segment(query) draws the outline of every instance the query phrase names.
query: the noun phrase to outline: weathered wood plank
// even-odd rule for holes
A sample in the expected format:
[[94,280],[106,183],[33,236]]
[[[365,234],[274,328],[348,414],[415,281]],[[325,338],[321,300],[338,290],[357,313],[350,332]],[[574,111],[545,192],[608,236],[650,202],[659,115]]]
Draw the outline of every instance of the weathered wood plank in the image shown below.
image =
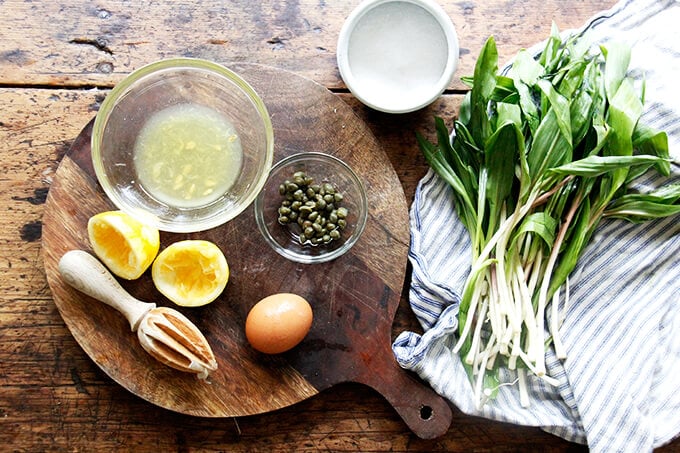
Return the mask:
[[[448,434],[431,442],[414,437],[387,402],[369,388],[355,384],[340,385],[284,410],[235,420],[196,418],[169,412],[137,398],[107,377],[82,351],[63,322],[51,298],[43,268],[40,239],[43,203],[61,158],[84,125],[92,118],[107,91],[88,87],[110,87],[132,70],[154,60],[175,56],[202,57],[223,63],[238,62],[260,63],[294,71],[338,91],[344,89],[335,64],[336,38],[344,19],[359,1],[343,2],[316,0],[254,2],[250,0],[137,2],[114,0],[61,2],[0,0],[0,157],[0,245],[0,445],[11,451],[198,451],[431,451],[580,451],[584,449],[537,430],[468,417],[456,412]],[[548,35],[551,19],[562,29],[581,26],[594,12],[609,8],[615,0],[540,1],[522,2],[491,0],[483,2],[446,0],[440,2],[457,26],[462,48],[459,75],[470,74],[477,52],[490,33],[498,40],[501,61]],[[450,121],[459,107],[460,96],[447,96],[421,112],[398,116],[386,115],[366,109],[349,95],[340,95],[368,125],[385,148],[410,201],[426,166],[415,145],[414,130],[433,134],[432,115],[439,115]],[[419,328],[408,308],[404,291],[392,334]],[[678,441],[658,451],[678,451]]]
[[[107,450],[140,448],[166,450],[184,448],[226,449],[231,451],[288,450],[293,447],[341,451],[436,450],[463,451],[470,447],[469,434],[484,429],[487,435],[480,445],[491,448],[494,437],[508,436],[506,429],[511,432],[507,445],[517,442],[517,449],[545,442],[564,447],[568,444],[539,431],[477,420],[457,414],[450,432],[438,441],[421,441],[411,434],[387,402],[369,388],[357,385],[343,385],[286,409],[269,414],[237,419],[200,419],[172,413],[149,404],[126,391],[101,372],[79,347],[62,321],[51,298],[44,274],[40,245],[40,227],[45,191],[64,152],[93,114],[104,92],[99,90],[0,89],[0,97],[5,105],[0,128],[0,143],[4,143],[0,173],[0,198],[11,213],[1,217],[0,236],[4,252],[0,267],[3,277],[0,281],[0,375],[4,379],[0,391],[0,444],[15,445],[17,451],[85,449],[94,445]],[[446,95],[423,116],[413,115],[398,119],[388,115],[376,115],[348,99],[358,114],[371,121],[400,175],[407,175],[402,183],[413,191],[417,180],[426,170],[412,139],[414,128],[430,128],[432,114],[447,116],[457,108],[458,98]],[[403,299],[394,328],[395,334],[406,328],[417,328]],[[31,237],[26,236],[26,224],[37,225]]]
[[[346,2],[311,0],[257,2],[250,0],[223,1],[217,0],[202,1],[174,0],[159,2],[131,2],[123,0],[104,0],[96,2],[63,2],[6,0],[0,3],[0,17],[4,18],[0,32],[0,84],[62,86],[110,86],[134,69],[158,59],[181,56],[205,58],[226,64],[233,62],[261,63],[292,71],[315,80],[330,88],[343,88],[335,59],[337,38],[343,22],[359,1]],[[470,74],[479,50],[489,35],[494,35],[499,43],[500,61],[506,61],[518,50],[548,36],[552,20],[562,29],[579,27],[596,11],[608,9],[614,0],[583,0],[575,1],[547,0],[528,3],[498,0],[480,2],[447,0],[440,2],[457,28],[461,48],[460,75]],[[457,81],[451,87],[462,88]]]
[[[8,213],[0,217],[0,241],[3,245],[0,286],[0,445],[13,445],[13,451],[59,451],[86,450],[95,445],[103,451],[123,450],[156,451],[174,450],[289,451],[293,448],[310,451],[471,451],[576,451],[575,446],[535,429],[513,426],[465,416],[456,412],[449,432],[441,438],[428,442],[412,435],[387,402],[369,388],[353,384],[341,385],[289,408],[262,415],[235,419],[203,419],[180,415],[156,407],[132,395],[101,372],[79,347],[59,316],[46,283],[40,249],[40,223],[45,190],[65,150],[94,113],[93,108],[105,92],[96,90],[1,89],[0,98],[11,107],[3,109],[0,143],[4,143],[0,171],[0,197]],[[431,115],[452,118],[460,99],[454,96],[445,96],[422,114],[407,115],[399,119],[367,110],[349,97],[344,98],[371,127],[383,143],[410,197],[426,168],[414,145],[413,131],[417,129],[432,134]],[[405,329],[418,329],[403,297],[393,331],[395,335]],[[37,224],[34,232],[26,236],[26,224]]]

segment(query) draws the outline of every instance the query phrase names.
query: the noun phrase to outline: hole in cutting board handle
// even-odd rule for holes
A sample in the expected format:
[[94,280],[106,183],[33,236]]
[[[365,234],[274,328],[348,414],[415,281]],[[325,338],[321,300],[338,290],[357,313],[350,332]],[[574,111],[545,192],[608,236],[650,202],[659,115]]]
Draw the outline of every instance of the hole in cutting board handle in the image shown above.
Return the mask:
[[425,421],[427,421],[431,419],[433,415],[433,408],[428,405],[424,405],[420,407],[420,418]]
[[363,376],[365,378],[364,383],[369,385],[383,395],[401,417],[414,434],[423,439],[434,439],[446,433],[452,421],[452,411],[447,401],[430,387],[409,374],[398,366],[394,360],[381,369],[381,373],[369,373]]

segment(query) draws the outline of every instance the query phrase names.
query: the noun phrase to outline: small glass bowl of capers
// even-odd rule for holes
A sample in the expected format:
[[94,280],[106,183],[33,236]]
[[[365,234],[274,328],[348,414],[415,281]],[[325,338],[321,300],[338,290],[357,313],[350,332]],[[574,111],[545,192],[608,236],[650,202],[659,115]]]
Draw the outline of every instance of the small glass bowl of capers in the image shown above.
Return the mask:
[[316,152],[304,152],[284,158],[272,168],[268,179],[255,201],[255,217],[260,231],[267,242],[277,253],[293,261],[303,263],[318,263],[332,260],[344,254],[356,243],[364,229],[368,213],[367,198],[362,182],[352,169],[341,160],[328,154]]

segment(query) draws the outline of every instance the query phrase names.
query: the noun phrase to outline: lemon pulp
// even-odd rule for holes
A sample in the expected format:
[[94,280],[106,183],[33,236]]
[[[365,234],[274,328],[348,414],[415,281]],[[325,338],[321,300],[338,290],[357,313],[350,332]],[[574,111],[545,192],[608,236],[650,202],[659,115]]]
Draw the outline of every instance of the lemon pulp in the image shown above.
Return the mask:
[[143,127],[135,144],[134,153],[134,162],[139,181],[148,193],[163,203],[182,208],[193,208],[208,204],[218,199],[229,190],[236,180],[240,171],[242,159],[242,150],[240,140],[233,125],[221,114],[211,108],[191,103],[183,103],[166,108],[154,114]]
[[220,248],[212,242],[203,240],[183,240],[170,245],[159,254],[152,266],[152,279],[157,289],[165,296],[173,302],[182,306],[200,306],[211,302],[221,294],[229,280],[229,268],[225,257]]
[[160,244],[158,230],[142,223],[121,211],[105,211],[91,217],[88,222],[88,236],[94,252],[115,275],[130,280],[139,278],[152,263],[158,252]]

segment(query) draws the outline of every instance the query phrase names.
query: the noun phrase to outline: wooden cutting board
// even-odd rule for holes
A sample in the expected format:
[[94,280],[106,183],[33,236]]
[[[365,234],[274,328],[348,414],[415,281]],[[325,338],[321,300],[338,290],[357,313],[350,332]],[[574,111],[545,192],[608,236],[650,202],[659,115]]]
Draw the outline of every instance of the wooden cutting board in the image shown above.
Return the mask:
[[[398,366],[391,350],[391,328],[405,277],[409,239],[407,204],[400,182],[385,153],[369,129],[342,100],[315,82],[285,71],[254,65],[235,65],[230,67],[242,75],[261,95],[271,115],[275,138],[275,162],[295,152],[317,151],[335,155],[349,164],[360,175],[368,191],[369,215],[366,231],[348,254],[328,263],[305,265],[288,261],[269,248],[257,230],[252,206],[234,220],[206,232],[187,234],[161,233],[161,248],[181,239],[208,239],[218,244],[225,253],[232,272],[226,290],[215,302],[201,308],[177,308],[201,329],[214,350],[219,367],[207,383],[158,363],[143,350],[121,314],[69,287],[58,275],[57,262],[68,249],[91,250],[86,231],[87,220],[96,213],[114,208],[95,178],[90,155],[91,122],[84,128],[61,163],[48,195],[43,221],[43,250],[47,278],[57,307],[76,340],[97,365],[115,381],[138,396],[167,409],[196,416],[217,417],[243,416],[275,410],[303,400],[338,383],[351,381],[369,385],[387,399],[417,436],[430,439],[445,433],[452,419],[451,409],[440,396]],[[314,322],[306,339],[290,352],[275,356],[262,355],[249,347],[244,334],[245,317],[252,306],[263,297],[278,292],[294,292],[308,299],[314,310]],[[135,282],[120,282],[134,297],[166,306],[174,306],[156,291],[148,272]]]

